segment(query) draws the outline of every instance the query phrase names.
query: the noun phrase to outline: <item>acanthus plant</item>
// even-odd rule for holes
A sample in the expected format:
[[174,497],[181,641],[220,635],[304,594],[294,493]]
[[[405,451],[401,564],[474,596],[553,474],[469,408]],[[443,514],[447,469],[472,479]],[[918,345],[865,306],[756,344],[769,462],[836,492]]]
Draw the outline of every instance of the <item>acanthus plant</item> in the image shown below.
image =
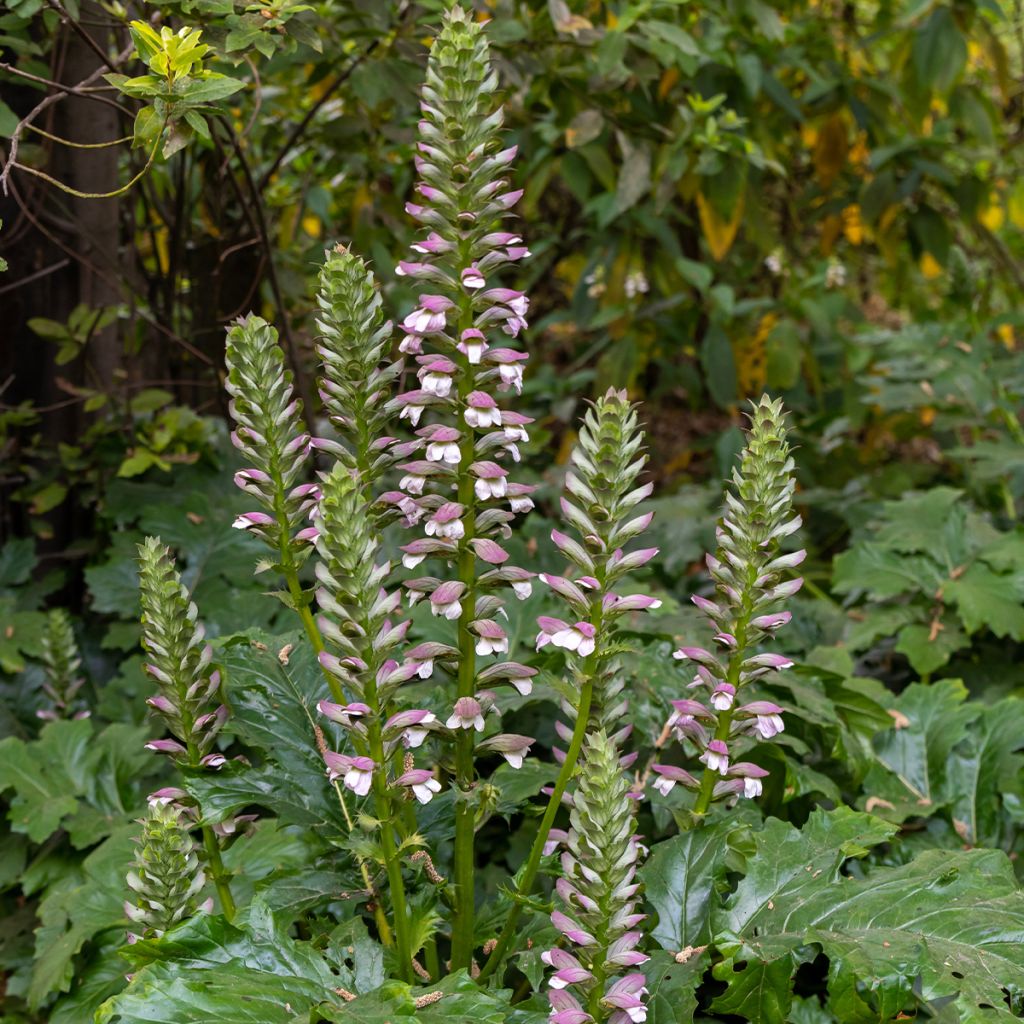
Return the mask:
[[[636,545],[653,518],[639,507],[651,493],[638,414],[623,391],[609,390],[586,413],[560,505],[568,532],[553,531],[553,546],[570,565],[566,575],[538,574],[566,615],[540,617],[535,647],[563,650],[559,766],[522,867],[479,927],[476,833],[491,811],[495,789],[486,772],[498,761],[520,769],[536,740],[499,729],[503,696],[529,696],[537,669],[511,648],[504,604],[530,596],[538,576],[511,563],[506,545],[518,516],[533,509],[532,486],[514,479],[531,420],[510,406],[522,389],[527,298],[499,277],[530,252],[504,221],[521,193],[508,182],[516,147],[503,147],[500,110],[491,102],[497,83],[481,25],[456,6],[430,50],[417,145],[418,197],[407,209],[424,230],[396,271],[423,290],[395,340],[373,275],[359,257],[342,245],[326,253],[318,297],[319,396],[337,437],[310,437],[273,326],[253,315],[231,328],[226,349],[234,444],[247,461],[234,480],[258,505],[233,522],[266,543],[271,556],[257,568],[285,579],[279,598],[297,613],[323,673],[321,724],[311,731],[351,833],[342,848],[361,874],[377,937],[390,951],[392,973],[409,984],[465,969],[484,983],[506,974],[523,910],[531,906],[542,867],[560,864],[552,922],[563,938],[547,952],[552,1018],[559,1024],[645,1020],[644,940],[636,817],[643,786],[630,776],[627,643],[619,627],[626,617],[660,606],[657,598],[633,592],[627,576],[652,561],[658,550]],[[761,403],[723,534],[723,562],[712,563],[732,603],[719,612],[721,640],[737,653],[725,666],[709,653],[694,654],[706,676],[735,690],[775,663],[751,648],[773,629],[763,608],[788,593],[773,547],[793,522],[778,525],[793,493],[778,406]],[[143,586],[149,670],[162,689],[150,702],[175,737],[153,741],[188,771],[216,770],[225,760],[218,737],[238,678],[229,680],[224,704],[209,648],[166,554],[154,540],[143,549]],[[153,850],[163,842],[197,880],[200,870],[176,836],[198,812],[182,789],[155,794]],[[227,916],[232,914],[230,882],[219,852],[234,824],[202,827],[204,858]],[[450,801],[452,844],[429,843],[419,810],[441,796]],[[438,631],[417,635],[410,610],[422,601]],[[718,730],[732,738],[732,716],[723,715],[704,754],[709,773]],[[195,884],[179,883],[180,906],[192,908]],[[747,707],[738,722],[775,721],[776,711],[754,716]],[[312,480],[315,458],[335,460]],[[707,798],[725,795],[711,777]],[[695,811],[709,809],[699,793]]]
[[762,648],[792,617],[780,604],[800,591],[803,580],[788,573],[802,563],[807,553],[802,549],[783,553],[779,543],[799,530],[802,518],[792,510],[795,481],[781,403],[764,397],[754,408],[747,443],[733,477],[733,490],[726,493],[726,511],[717,529],[718,551],[707,556],[707,567],[715,584],[715,600],[697,594],[691,599],[712,623],[716,652],[694,646],[682,646],[673,657],[696,667],[687,696],[674,701],[668,725],[687,750],[692,750],[703,767],[699,778],[680,766],[655,763],[655,787],[666,796],[677,783],[696,792],[692,808],[694,815],[703,817],[715,800],[759,796],[767,770],[736,756],[753,739],[769,740],[784,730],[781,707],[771,701],[748,698],[750,685],[763,676],[793,666],[789,658]]

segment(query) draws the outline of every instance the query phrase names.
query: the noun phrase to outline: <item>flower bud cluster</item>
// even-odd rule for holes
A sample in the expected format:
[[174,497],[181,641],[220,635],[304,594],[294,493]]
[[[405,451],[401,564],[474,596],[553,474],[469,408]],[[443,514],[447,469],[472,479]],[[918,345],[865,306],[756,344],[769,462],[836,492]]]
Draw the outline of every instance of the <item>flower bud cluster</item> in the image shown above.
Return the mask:
[[[453,7],[432,47],[422,97],[417,160],[419,203],[410,203],[406,210],[429,231],[412,245],[416,259],[399,263],[398,274],[424,283],[418,306],[400,323],[405,335],[399,347],[416,361],[418,386],[397,396],[392,406],[415,430],[418,457],[401,465],[400,492],[387,497],[399,507],[408,525],[419,525],[422,536],[402,546],[404,566],[414,568],[429,558],[445,562],[455,571],[446,578],[430,575],[408,581],[410,600],[427,599],[433,614],[459,623],[459,644],[445,655],[461,681],[447,726],[465,737],[482,730],[485,713],[494,708],[492,687],[510,684],[523,693],[530,692],[533,670],[514,662],[499,662],[477,672],[475,659],[507,655],[510,641],[501,621],[504,587],[510,586],[519,599],[530,595],[531,573],[508,564],[509,555],[499,542],[510,536],[515,515],[532,509],[531,487],[511,481],[507,464],[518,462],[529,418],[499,405],[498,395],[521,391],[526,353],[511,347],[526,325],[527,298],[523,293],[496,285],[494,277],[502,268],[529,255],[518,236],[494,228],[520,197],[505,178],[516,148],[500,149],[501,109],[491,109],[496,82],[481,26],[459,7]],[[525,737],[499,737],[487,742],[515,765],[530,742]]]
[[41,656],[46,678],[41,688],[51,701],[51,707],[37,711],[37,716],[43,720],[80,719],[89,717],[90,713],[76,697],[84,682],[84,678],[78,674],[82,662],[70,618],[64,609],[54,609],[49,612],[41,646]]
[[650,959],[637,949],[643,933],[637,928],[646,916],[637,912],[639,884],[635,876],[641,847],[635,832],[634,806],[614,741],[601,730],[588,736],[579,777],[579,785],[572,799],[571,824],[562,858],[562,873],[555,886],[558,907],[550,918],[569,948],[555,947],[541,954],[543,961],[554,969],[548,980],[552,1024],[584,1024],[588,1021],[638,1024],[646,1020],[644,975],[632,969]]
[[[656,555],[657,548],[624,549],[627,544],[641,536],[650,524],[654,513],[635,515],[636,506],[651,494],[653,485],[636,483],[646,462],[637,414],[624,392],[611,389],[587,411],[567,472],[561,505],[563,516],[576,538],[554,529],[551,539],[572,567],[566,576],[542,574],[540,578],[570,607],[568,619],[540,617],[537,649],[550,644],[568,651],[574,683],[564,689],[563,709],[575,719],[584,679],[593,681],[590,720],[610,732],[627,709],[616,634],[618,621],[626,614],[659,607],[661,601],[641,594],[619,595],[614,588],[633,570],[641,567]],[[559,723],[559,734],[568,742],[573,730]],[[619,744],[628,736],[628,726],[612,737]]]
[[157,738],[146,744],[148,749],[169,755],[182,766],[220,768],[226,757],[214,749],[216,739],[228,716],[228,708],[217,701],[221,674],[211,666],[212,648],[204,641],[205,631],[196,609],[180,579],[170,552],[158,538],[149,537],[139,546],[140,592],[142,611],[142,643],[146,656],[145,670],[157,683],[159,692],[146,702],[162,718],[173,738]]
[[388,433],[392,413],[386,406],[403,366],[402,362],[385,363],[391,348],[392,323],[384,321],[381,299],[373,275],[359,257],[340,244],[327,252],[320,276],[317,325],[321,333],[317,348],[324,372],[319,382],[319,393],[333,425],[348,440],[350,447],[331,452],[356,469],[364,489],[368,488],[405,450]]
[[[138,932],[129,934],[130,943],[142,938],[157,938],[174,925],[195,914],[200,908],[198,897],[205,885],[206,878],[189,831],[189,823],[181,808],[168,801],[151,801],[147,818],[142,820],[143,830],[136,853],[135,862],[125,879],[134,896],[124,904],[124,912],[134,926],[141,926]],[[209,900],[203,909],[210,909]]]
[[235,425],[231,441],[252,465],[235,473],[235,485],[254,498],[263,509],[239,514],[232,526],[255,534],[286,559],[294,541],[310,541],[316,533],[313,527],[298,528],[315,508],[318,487],[305,481],[312,440],[301,424],[301,403],[294,395],[291,372],[286,369],[276,330],[263,319],[252,315],[237,322],[228,332],[226,360],[228,371],[226,387],[231,397],[230,409]]
[[[387,592],[384,585],[391,573],[390,562],[377,560],[380,541],[365,506],[358,482],[344,462],[338,462],[324,478],[316,550],[317,602],[321,612],[317,625],[331,649],[320,652],[320,664],[352,699],[347,703],[320,701],[319,711],[346,730],[357,757],[328,750],[324,754],[329,776],[363,797],[369,792],[376,770],[385,777],[393,752],[418,748],[438,725],[435,714],[425,709],[394,710],[402,684],[431,675],[434,658],[446,657],[453,649],[443,644],[423,644],[402,661],[395,657],[409,630],[410,622],[400,618],[402,591]],[[432,772],[409,765],[393,782],[425,804],[441,789]]]
[[782,708],[769,701],[747,699],[744,691],[759,678],[793,665],[785,656],[762,649],[792,617],[778,605],[801,589],[802,578],[788,578],[788,572],[804,560],[806,551],[780,552],[780,542],[798,531],[802,519],[792,511],[795,484],[781,401],[771,401],[766,395],[754,406],[746,445],[738,468],[733,471],[733,491],[726,494],[726,510],[717,530],[718,547],[715,555],[707,555],[707,565],[716,586],[716,601],[699,595],[692,599],[713,625],[716,652],[697,647],[681,647],[673,657],[695,665],[696,672],[689,686],[692,696],[672,702],[674,711],[669,721],[679,739],[697,752],[705,768],[701,781],[680,767],[655,764],[655,787],[667,794],[677,783],[699,791],[695,810],[703,813],[712,799],[759,796],[766,771],[755,764],[737,759],[736,753],[753,740],[768,740],[783,731]]

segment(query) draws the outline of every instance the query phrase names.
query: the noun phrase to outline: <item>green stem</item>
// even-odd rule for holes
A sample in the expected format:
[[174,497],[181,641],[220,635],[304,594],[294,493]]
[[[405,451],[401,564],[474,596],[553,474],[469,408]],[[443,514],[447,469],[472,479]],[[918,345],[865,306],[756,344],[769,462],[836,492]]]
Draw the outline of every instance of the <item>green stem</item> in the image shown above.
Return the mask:
[[[508,917],[496,944],[480,974],[480,980],[486,979],[499,965],[509,946],[524,904],[532,889],[543,854],[543,850],[569,782],[574,774],[589,724],[595,678],[599,657],[599,646],[585,659],[582,669],[583,680],[575,724],[570,744],[515,891]],[[597,640],[600,645],[603,623],[602,604],[599,596],[591,600],[590,620],[595,627]],[[596,593],[602,594],[605,587],[602,576]]]
[[227,873],[224,867],[217,839],[211,827],[203,826],[201,830],[211,876],[221,904],[223,915],[229,922],[233,920],[236,910],[234,900],[231,892]]
[[[747,655],[747,637],[752,611],[750,598],[758,571],[757,567],[748,568],[747,585],[744,589],[740,610],[733,632],[736,640],[736,645],[732,652],[727,665],[726,681],[734,687],[734,697],[732,705],[724,711],[719,713],[714,739],[727,742],[730,736],[732,722],[738,702],[741,666]],[[699,818],[706,814],[710,806],[716,781],[721,778],[720,773],[706,766],[701,779],[701,784],[692,813]]]
[[[381,844],[389,885],[389,892],[393,906],[396,949],[401,979],[413,983],[412,956],[408,912],[399,853],[392,821],[392,800],[387,788],[385,760],[379,715],[374,715],[369,724],[369,743],[370,755],[376,764],[372,782],[376,812],[381,825]],[[369,702],[373,707],[376,695],[368,693]]]
[[[234,917],[236,908],[230,888],[229,875],[224,867],[218,840],[210,826],[204,825],[201,830],[209,871],[220,900],[224,917],[230,922]],[[187,742],[187,755],[190,768],[199,770],[201,757],[196,741],[192,737],[194,721],[191,715],[186,713],[182,717],[182,723],[189,738]],[[183,693],[180,707],[187,707]]]
[[[471,731],[459,729],[455,738],[455,781],[460,798],[456,803],[453,878],[456,895],[456,905],[452,923],[451,966],[453,970],[470,969],[474,947],[475,923],[475,845],[476,811],[469,798],[475,779],[474,739]],[[469,467],[475,459],[475,438],[473,430],[461,421],[467,398],[473,387],[474,372],[466,357],[462,355],[458,389],[458,412],[463,432],[461,441],[458,480],[458,501],[463,507],[464,536],[461,540],[458,562],[458,579],[465,587],[458,627],[458,644],[460,655],[457,683],[457,698],[474,697],[476,684],[475,641],[469,627],[475,616],[476,592],[476,561],[471,542],[475,535],[475,496],[473,480]],[[471,298],[462,300],[459,333],[472,324]]]

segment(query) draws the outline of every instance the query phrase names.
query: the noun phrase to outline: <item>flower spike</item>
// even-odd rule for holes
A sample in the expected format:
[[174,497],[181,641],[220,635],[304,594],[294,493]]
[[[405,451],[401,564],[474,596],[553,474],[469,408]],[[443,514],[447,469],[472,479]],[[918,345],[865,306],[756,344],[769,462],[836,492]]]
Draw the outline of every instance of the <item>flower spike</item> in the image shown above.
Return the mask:
[[142,938],[159,938],[169,928],[196,913],[200,908],[198,899],[206,880],[182,809],[173,802],[156,800],[150,802],[148,816],[142,821],[143,829],[133,866],[127,876],[127,884],[133,892],[133,899],[124,903],[124,912],[135,927],[142,926],[138,932],[128,934],[130,943]]
[[713,624],[718,653],[695,647],[681,647],[673,657],[695,668],[690,694],[704,696],[673,702],[677,709],[669,721],[679,739],[695,749],[704,769],[699,783],[684,770],[667,765],[653,766],[659,777],[654,786],[665,794],[678,782],[697,791],[693,812],[702,816],[714,800],[758,796],[767,771],[735,756],[754,740],[767,740],[784,731],[782,708],[766,700],[749,700],[745,689],[759,677],[791,667],[792,661],[782,655],[762,649],[791,618],[791,613],[777,609],[778,602],[798,591],[803,580],[787,578],[786,573],[804,560],[805,551],[780,554],[780,542],[798,531],[802,519],[791,511],[795,484],[781,401],[763,396],[753,409],[747,440],[717,532],[718,548],[706,561],[717,590],[716,600],[696,595],[692,600]]
[[45,631],[43,635],[41,655],[46,678],[42,688],[51,701],[51,707],[37,711],[37,717],[48,720],[72,718],[80,719],[89,717],[90,712],[76,696],[86,680],[77,674],[82,662],[71,621],[65,610],[57,608],[49,612]]
[[563,872],[557,888],[558,908],[551,916],[552,923],[562,934],[569,950],[556,947],[542,954],[543,961],[555,969],[548,979],[552,1021],[645,1021],[643,974],[628,970],[646,962],[648,957],[637,949],[642,934],[637,928],[645,916],[637,913],[636,867],[640,851],[627,780],[623,775],[616,746],[603,731],[589,736],[582,760],[579,786],[572,799],[571,824],[562,861]]

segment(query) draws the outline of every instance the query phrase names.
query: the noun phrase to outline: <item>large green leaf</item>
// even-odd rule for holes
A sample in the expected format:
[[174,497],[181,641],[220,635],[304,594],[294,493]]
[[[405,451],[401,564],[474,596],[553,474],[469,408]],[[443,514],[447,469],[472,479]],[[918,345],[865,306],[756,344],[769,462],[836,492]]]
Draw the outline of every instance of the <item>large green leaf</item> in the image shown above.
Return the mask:
[[970,724],[980,711],[977,707],[966,703],[967,691],[960,681],[946,679],[930,685],[912,684],[894,702],[897,727],[878,735],[874,741],[878,762],[869,772],[863,787],[869,810],[876,809],[881,816],[898,822],[913,816],[927,817],[951,805],[957,796],[959,781],[951,771],[950,759],[954,749],[967,735]]
[[736,826],[727,821],[684,832],[654,846],[640,873],[647,899],[658,914],[651,933],[662,947],[673,952],[707,944],[710,938],[710,916],[717,886],[725,872],[725,858],[728,851],[728,835]]
[[28,997],[31,1005],[39,1006],[51,992],[67,990],[72,978],[72,961],[86,942],[108,931],[118,932],[128,927],[123,908],[126,892],[125,877],[133,859],[135,850],[134,839],[138,832],[136,826],[127,826],[117,831],[85,858],[80,871],[66,876],[47,893],[37,910],[41,925],[36,933],[36,951]]
[[[214,820],[251,804],[272,808],[284,821],[315,827],[332,836],[348,835],[336,790],[327,780],[314,728],[318,724],[332,737],[331,724],[316,712],[316,703],[330,694],[310,645],[297,634],[272,638],[261,633],[232,639],[217,657],[224,672],[225,687],[232,714],[229,727],[262,764],[250,768],[236,763],[223,772],[196,774],[185,783],[202,806],[206,818]],[[286,665],[278,655],[291,645]],[[350,814],[356,799],[346,791]]]
[[949,764],[949,775],[953,782],[955,795],[952,813],[957,832],[966,843],[982,846],[1010,846],[1012,823],[1003,806],[1004,795],[1011,794],[1021,797],[1024,774],[1024,759],[1020,752],[1024,747],[1024,701],[1011,696],[986,709],[971,724],[969,735],[954,751]]
[[99,1024],[288,1024],[334,994],[335,988],[352,983],[348,971],[329,961],[308,943],[294,941],[267,916],[255,915],[248,928],[236,927],[219,917],[200,916],[167,933],[162,939],[142,941],[125,950],[125,955],[141,969],[137,969],[128,988],[103,1004],[95,1017]]
[[846,1021],[879,1020],[866,999],[898,1011],[921,1001],[953,1000],[963,1023],[1017,1021],[1004,1000],[1004,990],[1024,988],[1024,901],[1008,858],[999,851],[928,851],[905,866],[871,869],[865,878],[841,874],[844,861],[891,837],[893,827],[873,817],[842,809],[831,813],[816,811],[801,830],[772,818],[755,838],[757,852],[727,907],[716,915],[717,945],[729,957],[714,973],[730,986],[717,1009],[739,1003],[750,1020],[771,1020],[775,1005],[788,1010],[789,977],[799,962],[813,957],[817,948],[829,959],[829,989],[847,1008]]

